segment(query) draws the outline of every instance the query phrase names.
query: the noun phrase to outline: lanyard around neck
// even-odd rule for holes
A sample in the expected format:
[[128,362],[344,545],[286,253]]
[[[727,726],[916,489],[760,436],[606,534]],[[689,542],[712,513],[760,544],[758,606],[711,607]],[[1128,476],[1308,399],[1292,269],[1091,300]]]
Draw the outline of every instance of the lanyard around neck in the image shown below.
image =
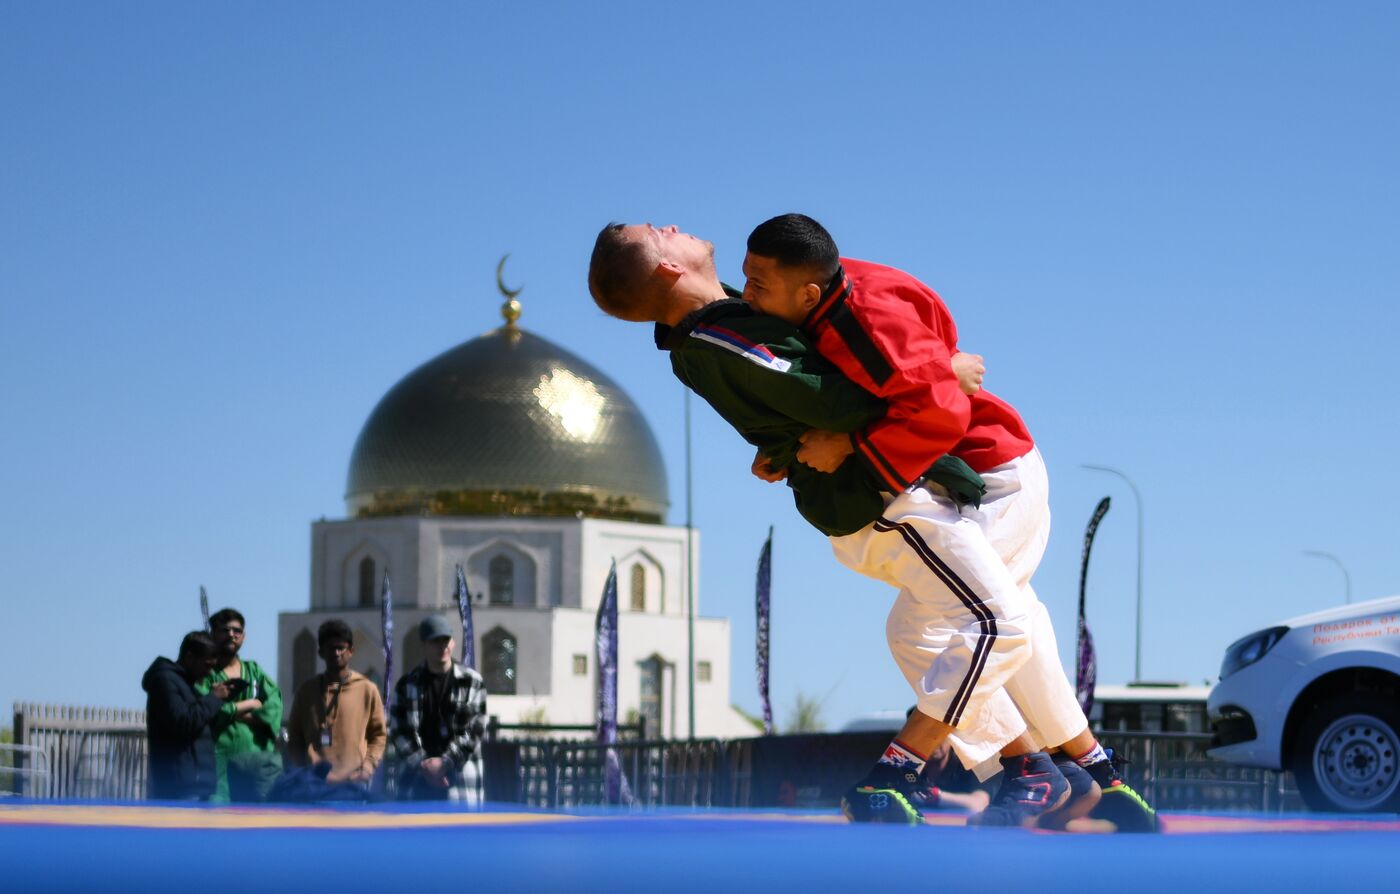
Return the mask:
[[[333,693],[329,707],[322,700],[321,704],[322,717],[320,723],[320,728],[329,729],[338,715],[338,701],[346,683],[336,679],[333,684]],[[326,681],[326,675],[322,673],[322,680]]]

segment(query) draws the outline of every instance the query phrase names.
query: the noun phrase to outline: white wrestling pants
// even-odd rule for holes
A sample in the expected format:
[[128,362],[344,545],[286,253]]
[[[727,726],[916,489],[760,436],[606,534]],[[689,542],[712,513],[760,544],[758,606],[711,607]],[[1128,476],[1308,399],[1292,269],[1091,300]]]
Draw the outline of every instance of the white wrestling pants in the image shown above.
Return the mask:
[[918,486],[891,499],[881,519],[857,533],[830,540],[838,560],[854,571],[887,582],[901,590],[887,619],[887,638],[896,664],[914,689],[920,711],[957,728],[948,742],[964,765],[984,778],[1000,769],[993,760],[1002,748],[1026,730],[1040,747],[1059,745],[1088,726],[1063,669],[1048,612],[1036,597],[1029,581],[1044,554],[1049,532],[1048,477],[1039,451],[1035,451],[982,474],[988,489],[980,508],[959,508],[936,485]]

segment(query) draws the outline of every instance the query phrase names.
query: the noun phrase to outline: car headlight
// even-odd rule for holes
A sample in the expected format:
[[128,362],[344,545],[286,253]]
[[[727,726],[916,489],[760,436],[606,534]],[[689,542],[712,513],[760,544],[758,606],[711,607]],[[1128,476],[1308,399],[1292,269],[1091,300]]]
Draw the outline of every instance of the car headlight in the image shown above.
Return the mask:
[[1285,626],[1278,626],[1254,633],[1239,640],[1228,647],[1222,662],[1220,673],[1220,680],[1258,661],[1274,647],[1290,629]]

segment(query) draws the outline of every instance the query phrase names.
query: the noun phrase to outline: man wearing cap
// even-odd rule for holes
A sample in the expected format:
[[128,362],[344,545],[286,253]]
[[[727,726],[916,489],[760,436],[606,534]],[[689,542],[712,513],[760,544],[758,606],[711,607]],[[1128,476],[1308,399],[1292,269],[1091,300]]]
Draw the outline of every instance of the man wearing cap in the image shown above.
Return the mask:
[[398,760],[397,791],[402,800],[451,800],[474,806],[480,804],[482,776],[481,743],[485,726],[486,710],[484,682],[481,674],[453,660],[455,640],[452,624],[442,615],[429,615],[420,623],[418,634],[427,651],[426,659],[398,681],[391,719],[392,740]]

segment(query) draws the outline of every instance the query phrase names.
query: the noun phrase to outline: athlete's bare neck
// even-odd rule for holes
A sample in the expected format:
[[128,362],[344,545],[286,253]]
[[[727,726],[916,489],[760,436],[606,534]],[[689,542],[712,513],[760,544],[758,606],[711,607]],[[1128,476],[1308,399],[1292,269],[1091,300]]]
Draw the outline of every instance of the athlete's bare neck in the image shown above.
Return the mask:
[[689,314],[710,304],[728,297],[717,277],[711,271],[708,276],[691,273],[682,276],[675,281],[669,293],[660,322],[674,327]]

